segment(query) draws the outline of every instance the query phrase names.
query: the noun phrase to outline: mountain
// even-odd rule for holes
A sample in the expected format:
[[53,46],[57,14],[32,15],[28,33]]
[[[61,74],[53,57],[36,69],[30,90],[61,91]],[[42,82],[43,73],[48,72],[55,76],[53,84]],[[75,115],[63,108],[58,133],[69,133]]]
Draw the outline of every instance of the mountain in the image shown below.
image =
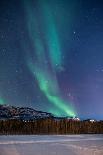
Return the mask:
[[29,121],[30,120],[40,119],[51,118],[57,121],[63,120],[65,119],[75,121],[79,121],[81,120],[77,117],[73,117],[75,118],[71,117],[66,116],[68,117],[56,117],[54,116],[50,113],[39,111],[36,110],[32,108],[26,107],[19,107],[7,105],[0,105],[0,120],[14,119],[19,120]]
[[24,121],[29,120],[39,119],[43,118],[41,119],[46,118],[53,118],[53,115],[50,113],[39,111],[32,109],[34,108],[22,107],[18,107],[7,105],[0,105],[0,118],[1,120],[8,119],[13,119],[26,120]]

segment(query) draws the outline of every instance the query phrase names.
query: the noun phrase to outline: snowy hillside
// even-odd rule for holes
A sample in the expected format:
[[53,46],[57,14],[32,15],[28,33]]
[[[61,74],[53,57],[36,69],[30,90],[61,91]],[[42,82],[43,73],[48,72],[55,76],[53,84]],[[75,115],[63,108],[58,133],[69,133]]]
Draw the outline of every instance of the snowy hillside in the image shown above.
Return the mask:
[[49,113],[35,110],[33,108],[23,107],[16,107],[8,105],[0,105],[0,119],[16,119],[27,120],[31,120],[36,119],[53,117],[53,115]]

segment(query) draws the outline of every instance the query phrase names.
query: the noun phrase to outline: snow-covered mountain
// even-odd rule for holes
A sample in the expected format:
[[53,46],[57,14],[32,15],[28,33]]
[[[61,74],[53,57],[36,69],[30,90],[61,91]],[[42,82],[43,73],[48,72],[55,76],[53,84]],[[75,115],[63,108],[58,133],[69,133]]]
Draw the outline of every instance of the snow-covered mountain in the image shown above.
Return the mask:
[[54,116],[50,113],[39,111],[36,110],[32,108],[26,107],[19,107],[8,105],[0,105],[0,120],[13,119],[22,120],[26,121],[31,120],[38,119],[51,118],[57,121],[59,121],[63,119],[67,119],[69,122],[69,120],[72,121],[70,120],[75,121],[79,121],[81,120],[77,117],[72,118],[74,117],[67,117],[69,116],[65,117],[56,117]]
[[0,105],[0,119],[13,119],[28,120],[38,119],[45,118],[51,118],[54,116],[50,113],[45,112],[34,110],[33,108],[23,107],[16,107],[8,105]]

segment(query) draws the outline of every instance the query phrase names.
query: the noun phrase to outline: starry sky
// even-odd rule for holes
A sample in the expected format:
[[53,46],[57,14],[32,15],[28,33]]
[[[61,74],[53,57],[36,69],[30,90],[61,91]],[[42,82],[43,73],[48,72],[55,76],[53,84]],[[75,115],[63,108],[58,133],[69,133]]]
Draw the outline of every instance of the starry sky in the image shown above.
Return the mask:
[[8,104],[16,106],[26,106],[35,108],[36,110],[40,110],[50,112],[57,116],[77,116],[83,119],[88,118],[103,119],[103,1],[101,0],[52,0],[9,0],[1,0],[0,3],[0,104]]

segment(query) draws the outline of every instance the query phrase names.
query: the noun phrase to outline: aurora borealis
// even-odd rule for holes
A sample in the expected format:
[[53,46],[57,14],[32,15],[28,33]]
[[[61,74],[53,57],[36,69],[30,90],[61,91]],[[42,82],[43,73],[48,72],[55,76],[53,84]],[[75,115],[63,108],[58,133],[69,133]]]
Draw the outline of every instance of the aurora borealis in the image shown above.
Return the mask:
[[64,0],[22,0],[18,1],[16,0],[8,2],[7,0],[1,0],[0,3],[0,104],[9,104],[19,106],[28,106],[40,110],[50,112],[58,116],[77,116],[83,118],[91,117],[101,119],[103,116],[102,110],[103,106],[103,94],[102,96],[103,88],[103,51],[103,44],[102,46],[103,37],[102,33],[103,21],[102,17],[103,13],[103,6],[102,1],[93,0],[89,1],[77,0],[70,1]]
[[[68,102],[68,106],[60,96],[59,93],[60,90],[59,89],[58,81],[56,75],[56,71],[61,69],[63,63],[62,60],[62,52],[61,52],[59,39],[56,30],[56,26],[54,22],[53,18],[48,5],[49,5],[48,1],[44,0],[46,1],[38,1],[40,10],[41,16],[44,15],[42,18],[46,21],[46,25],[44,21],[44,23],[40,23],[35,16],[35,13],[32,11],[35,11],[32,6],[33,6],[33,2],[31,5],[31,1],[24,1],[25,6],[27,13],[27,22],[29,33],[30,39],[32,40],[33,46],[33,52],[35,52],[36,61],[34,63],[32,57],[33,56],[28,56],[27,59],[28,62],[28,57],[30,57],[31,58],[28,63],[29,68],[36,79],[37,79],[38,85],[40,89],[44,94],[47,98],[50,103],[55,105],[55,109],[56,108],[58,112],[52,111],[52,113],[56,115],[58,114],[60,115],[59,111],[60,111],[66,115],[73,116],[73,117],[77,115],[75,113],[73,110],[72,111]],[[43,40],[42,38],[39,32],[40,32],[39,28],[41,24],[43,28],[45,24],[45,30],[44,28],[42,33],[45,37]],[[46,59],[47,61],[49,58],[49,66],[46,64],[45,63]],[[47,52],[46,54],[45,44],[47,48]],[[31,53],[28,51],[29,54],[28,55]],[[48,111],[50,111],[49,108]]]

